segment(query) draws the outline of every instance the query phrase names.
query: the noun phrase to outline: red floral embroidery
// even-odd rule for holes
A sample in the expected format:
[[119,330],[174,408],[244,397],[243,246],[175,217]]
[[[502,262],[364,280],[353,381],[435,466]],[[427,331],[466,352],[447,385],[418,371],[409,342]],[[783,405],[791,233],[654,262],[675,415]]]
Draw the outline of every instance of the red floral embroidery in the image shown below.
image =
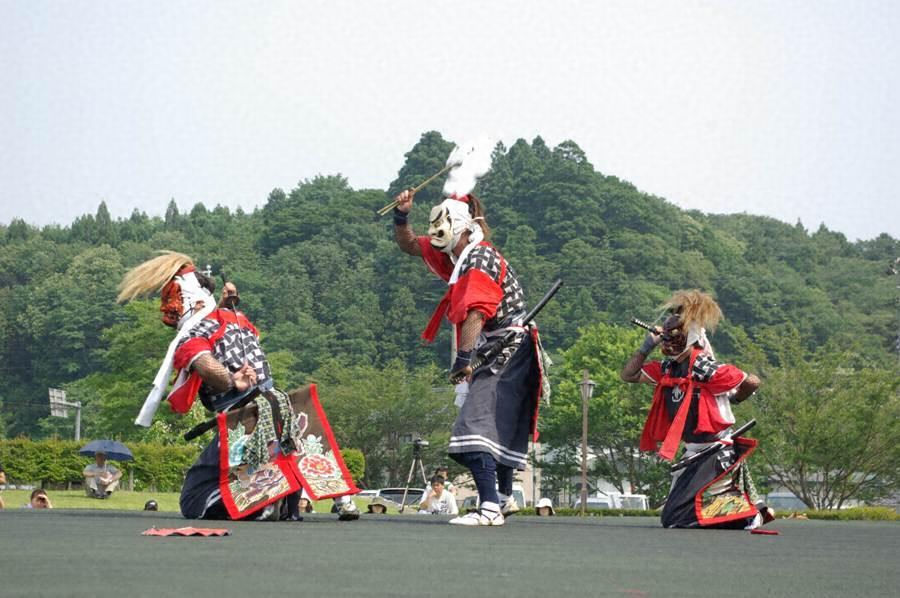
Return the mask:
[[301,472],[305,475],[320,477],[330,477],[338,474],[331,461],[320,455],[307,455],[301,459],[299,465]]

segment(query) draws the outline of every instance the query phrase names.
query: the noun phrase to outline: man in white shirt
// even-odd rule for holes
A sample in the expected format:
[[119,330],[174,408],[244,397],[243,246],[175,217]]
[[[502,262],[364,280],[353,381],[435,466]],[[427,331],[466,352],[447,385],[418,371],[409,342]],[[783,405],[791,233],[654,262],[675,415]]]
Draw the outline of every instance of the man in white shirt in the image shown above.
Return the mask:
[[431,480],[431,488],[419,506],[419,513],[425,514],[458,515],[458,507],[454,495],[449,492],[445,487],[445,481],[443,477],[436,475]]
[[95,463],[87,465],[83,470],[83,474],[85,478],[85,491],[88,496],[96,498],[108,498],[117,488],[119,480],[123,474],[116,467],[108,463],[105,454],[98,451],[95,455]]
[[449,470],[447,466],[441,465],[434,470],[434,475],[440,476],[445,480],[444,487],[447,491],[454,495],[456,494],[456,490],[454,485],[451,481],[449,474]]

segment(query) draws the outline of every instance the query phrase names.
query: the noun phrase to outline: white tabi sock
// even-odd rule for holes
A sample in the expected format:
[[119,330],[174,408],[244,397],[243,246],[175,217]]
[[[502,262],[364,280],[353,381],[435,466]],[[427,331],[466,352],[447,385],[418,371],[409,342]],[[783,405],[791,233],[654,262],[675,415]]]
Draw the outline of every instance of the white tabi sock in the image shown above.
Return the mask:
[[500,512],[500,507],[498,503],[490,502],[482,502],[481,505],[481,509],[498,513]]

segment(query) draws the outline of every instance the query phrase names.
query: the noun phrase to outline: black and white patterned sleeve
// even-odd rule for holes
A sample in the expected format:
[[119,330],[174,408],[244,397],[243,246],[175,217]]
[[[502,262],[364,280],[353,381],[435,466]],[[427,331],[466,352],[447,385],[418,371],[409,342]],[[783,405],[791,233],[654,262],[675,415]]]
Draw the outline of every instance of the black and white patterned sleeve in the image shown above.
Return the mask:
[[721,365],[707,355],[699,355],[695,360],[693,368],[693,375],[695,380],[699,382],[709,382]]
[[499,255],[492,247],[481,245],[471,250],[467,257],[466,261],[461,267],[460,272],[460,276],[473,269],[479,270],[491,277],[494,281],[499,283],[501,268],[501,263]]

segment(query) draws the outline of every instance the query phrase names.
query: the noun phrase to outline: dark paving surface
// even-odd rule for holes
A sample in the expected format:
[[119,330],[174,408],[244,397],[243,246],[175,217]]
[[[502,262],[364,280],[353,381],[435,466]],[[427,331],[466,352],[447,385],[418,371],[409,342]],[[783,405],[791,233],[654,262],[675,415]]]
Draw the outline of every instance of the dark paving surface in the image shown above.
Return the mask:
[[[0,512],[0,596],[370,596],[543,596],[717,596],[900,596],[900,524],[887,522],[778,521],[768,526],[781,532],[780,536],[761,536],[739,531],[662,530],[652,518],[555,518],[513,517],[503,528],[461,528],[447,525],[444,519],[425,516],[368,516],[356,522],[338,522],[335,515],[310,515],[303,523],[233,522],[189,522],[173,514],[103,511],[49,511],[4,510]],[[187,527],[228,527],[234,535],[222,538],[142,537],[139,532],[151,527]]]

